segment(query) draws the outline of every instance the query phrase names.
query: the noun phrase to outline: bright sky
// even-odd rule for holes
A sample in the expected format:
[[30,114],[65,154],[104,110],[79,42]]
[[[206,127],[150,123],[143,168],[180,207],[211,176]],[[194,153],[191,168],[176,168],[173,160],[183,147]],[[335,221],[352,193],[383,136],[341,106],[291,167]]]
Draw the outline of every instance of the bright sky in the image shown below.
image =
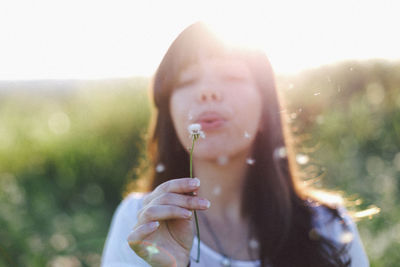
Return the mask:
[[178,34],[188,25],[198,20],[203,20],[217,27],[222,32],[229,34],[239,41],[244,41],[252,45],[260,46],[267,52],[277,73],[294,73],[300,70],[347,59],[385,58],[390,59],[400,59],[400,38],[397,30],[400,25],[400,1],[394,0],[301,0],[252,1],[212,0],[193,1],[189,0],[63,0],[1,0],[0,5],[0,80],[21,79],[40,79],[73,78],[90,79],[139,75],[153,75],[167,48]]

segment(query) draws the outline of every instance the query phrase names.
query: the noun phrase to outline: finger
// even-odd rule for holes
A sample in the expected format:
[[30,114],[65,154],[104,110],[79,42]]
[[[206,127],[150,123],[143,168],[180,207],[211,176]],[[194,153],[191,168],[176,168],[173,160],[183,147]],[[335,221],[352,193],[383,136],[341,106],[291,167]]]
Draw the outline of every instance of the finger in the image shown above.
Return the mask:
[[150,205],[152,206],[148,206],[143,209],[139,211],[138,220],[138,224],[143,224],[147,223],[151,221],[156,221],[174,219],[190,219],[192,216],[192,211],[191,211],[187,209],[176,206],[168,205]]
[[148,223],[139,225],[135,227],[133,231],[128,235],[127,239],[128,243],[136,243],[141,241],[146,238],[149,234],[153,233],[154,231],[158,229],[159,225],[160,225],[158,221],[153,221]]
[[197,178],[178,178],[180,179],[175,179],[167,181],[161,184],[151,193],[145,197],[143,201],[143,205],[147,205],[149,203],[155,198],[164,193],[170,192],[173,193],[187,193],[192,192],[199,189],[200,184],[200,180]]
[[207,199],[194,196],[178,194],[176,193],[164,193],[159,196],[153,200],[150,204],[153,205],[173,205],[192,210],[204,210],[210,207],[210,203]]

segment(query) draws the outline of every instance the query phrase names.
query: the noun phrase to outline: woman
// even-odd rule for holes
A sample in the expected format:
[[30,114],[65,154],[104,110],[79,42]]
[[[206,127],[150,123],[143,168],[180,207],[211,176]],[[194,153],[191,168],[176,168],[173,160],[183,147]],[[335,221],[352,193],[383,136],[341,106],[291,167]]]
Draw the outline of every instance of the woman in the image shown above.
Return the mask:
[[[322,195],[300,181],[288,132],[283,122],[280,101],[276,89],[273,72],[267,58],[262,52],[226,44],[220,40],[202,23],[195,23],[183,31],[172,44],[163,59],[156,73],[153,86],[154,100],[157,112],[149,146],[150,158],[154,168],[149,193],[143,194],[131,193],[119,206],[114,217],[104,250],[102,261],[103,266],[215,266],[353,266],[361,267],[369,265],[355,225],[341,205],[325,201]],[[200,124],[206,137],[196,141],[193,157],[194,174],[196,179],[189,178],[189,149],[192,141],[188,136],[187,126],[194,123]],[[201,236],[200,259],[196,261],[198,255],[193,210],[197,211]]]

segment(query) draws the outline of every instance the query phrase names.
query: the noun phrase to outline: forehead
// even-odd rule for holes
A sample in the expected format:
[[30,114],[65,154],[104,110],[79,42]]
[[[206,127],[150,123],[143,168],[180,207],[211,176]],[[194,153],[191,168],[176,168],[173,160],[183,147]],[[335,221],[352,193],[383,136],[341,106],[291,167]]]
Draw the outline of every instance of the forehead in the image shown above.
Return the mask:
[[250,70],[246,63],[242,60],[238,58],[226,57],[219,57],[199,56],[198,61],[194,62],[186,67],[181,71],[180,76],[190,73],[196,73],[201,72],[205,70],[219,71],[224,72],[228,72],[241,73],[242,75],[246,74],[250,74]]

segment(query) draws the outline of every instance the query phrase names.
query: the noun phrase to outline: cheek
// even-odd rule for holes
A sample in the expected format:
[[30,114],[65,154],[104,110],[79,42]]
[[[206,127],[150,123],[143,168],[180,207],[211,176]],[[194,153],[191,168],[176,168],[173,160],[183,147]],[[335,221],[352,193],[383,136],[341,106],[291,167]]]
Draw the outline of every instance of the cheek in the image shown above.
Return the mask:
[[177,135],[181,143],[184,147],[188,147],[190,141],[188,137],[189,134],[187,130],[187,126],[189,125],[189,106],[184,104],[186,103],[182,101],[181,102],[180,98],[173,95],[171,98],[170,103],[170,108],[171,118]]
[[238,96],[236,104],[236,112],[239,118],[240,118],[239,122],[244,131],[250,134],[255,134],[259,127],[262,111],[262,106],[261,97],[258,92],[253,92],[252,94],[248,94],[243,96],[242,97]]

